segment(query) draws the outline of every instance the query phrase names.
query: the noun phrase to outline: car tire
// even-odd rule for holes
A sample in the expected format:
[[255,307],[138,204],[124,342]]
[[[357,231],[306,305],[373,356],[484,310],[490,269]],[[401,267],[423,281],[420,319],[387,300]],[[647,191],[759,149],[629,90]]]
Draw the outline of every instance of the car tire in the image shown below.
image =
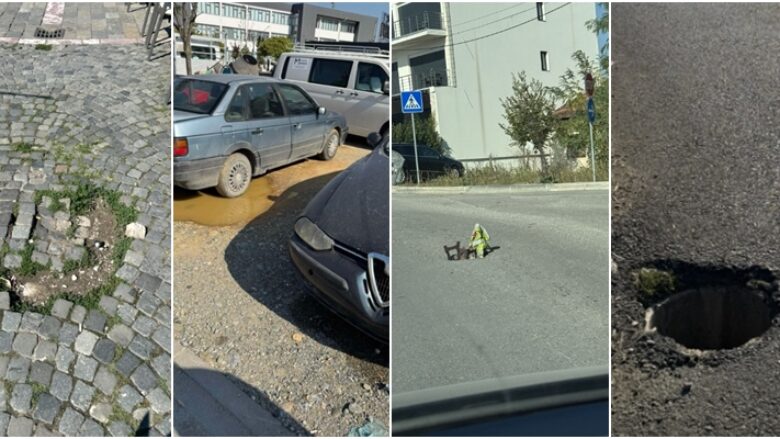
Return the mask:
[[249,160],[245,155],[238,153],[233,153],[225,162],[219,175],[218,183],[216,187],[217,192],[221,195],[228,198],[234,198],[240,196],[248,189],[252,176],[252,168]]
[[339,133],[336,129],[332,129],[326,137],[323,147],[322,152],[318,156],[319,159],[327,161],[331,159],[335,156],[338,149],[340,145],[340,137]]
[[404,183],[406,179],[406,175],[404,170],[403,169],[399,169],[396,173],[395,178],[395,184],[400,184]]
[[446,168],[445,170],[445,174],[450,177],[453,178],[457,178],[461,177],[461,172],[456,168]]

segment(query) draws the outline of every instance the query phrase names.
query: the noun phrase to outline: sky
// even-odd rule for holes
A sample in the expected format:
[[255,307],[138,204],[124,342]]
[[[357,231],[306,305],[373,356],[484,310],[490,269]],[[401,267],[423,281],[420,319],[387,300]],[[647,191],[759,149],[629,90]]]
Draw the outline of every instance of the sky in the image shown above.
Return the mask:
[[355,13],[372,16],[379,18],[381,18],[383,12],[388,12],[389,6],[388,2],[364,2],[360,3],[354,2],[338,2],[334,3],[314,2],[313,4],[321,7],[330,8],[335,4],[335,9]]

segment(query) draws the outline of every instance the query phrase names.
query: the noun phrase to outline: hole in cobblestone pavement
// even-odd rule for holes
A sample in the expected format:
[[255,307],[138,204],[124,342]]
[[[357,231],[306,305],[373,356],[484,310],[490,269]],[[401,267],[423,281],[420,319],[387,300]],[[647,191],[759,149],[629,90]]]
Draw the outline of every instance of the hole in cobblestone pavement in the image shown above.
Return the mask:
[[56,298],[65,298],[89,309],[97,307],[101,295],[111,293],[118,283],[115,272],[120,267],[132,240],[124,235],[125,226],[135,220],[137,213],[134,207],[126,205],[119,193],[88,184],[83,183],[62,191],[37,191],[33,203],[19,203],[18,211],[12,220],[10,245],[1,252],[3,269],[0,269],[6,288],[12,292],[12,307],[17,311],[34,310],[47,315]]
[[649,314],[649,326],[656,329],[660,333],[674,339],[679,343],[689,348],[706,350],[735,348],[762,334],[771,326],[772,318],[774,314],[763,293],[743,286],[734,285],[705,287],[686,291],[677,294],[656,306]]
[[37,27],[34,34],[35,38],[54,39],[60,39],[64,37],[65,33],[65,29],[60,29],[48,30],[43,28]]

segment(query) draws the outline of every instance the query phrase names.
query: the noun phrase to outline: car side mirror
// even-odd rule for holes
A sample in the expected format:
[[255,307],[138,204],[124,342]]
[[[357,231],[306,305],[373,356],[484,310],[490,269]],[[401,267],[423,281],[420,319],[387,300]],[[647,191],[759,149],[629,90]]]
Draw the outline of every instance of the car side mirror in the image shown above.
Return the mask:
[[390,86],[389,81],[385,81],[382,89],[383,93],[389,95],[390,93]]
[[317,109],[318,115],[325,115],[326,111],[326,108],[321,106]]
[[382,137],[379,133],[375,132],[371,132],[366,139],[368,144],[373,148],[377,146],[381,141]]

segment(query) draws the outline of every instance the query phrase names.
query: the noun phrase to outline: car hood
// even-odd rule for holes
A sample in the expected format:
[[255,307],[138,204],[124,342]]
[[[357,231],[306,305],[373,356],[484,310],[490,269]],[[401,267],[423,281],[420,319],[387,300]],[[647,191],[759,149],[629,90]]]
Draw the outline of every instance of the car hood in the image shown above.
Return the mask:
[[336,241],[363,253],[378,252],[385,255],[389,255],[389,193],[388,158],[379,146],[371,154],[356,162],[333,179],[311,200],[303,215],[313,221],[325,233]]
[[202,114],[190,112],[179,110],[174,110],[174,122],[179,122],[183,121],[196,119],[208,117],[211,115],[207,114]]

